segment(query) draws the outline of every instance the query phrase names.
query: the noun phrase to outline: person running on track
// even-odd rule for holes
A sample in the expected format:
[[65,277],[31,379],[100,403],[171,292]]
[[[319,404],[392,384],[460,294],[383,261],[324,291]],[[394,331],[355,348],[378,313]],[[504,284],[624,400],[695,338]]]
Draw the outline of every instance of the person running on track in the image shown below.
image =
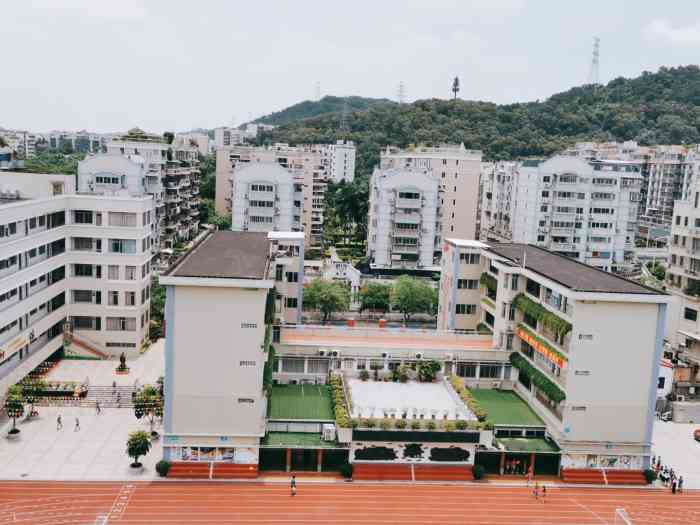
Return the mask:
[[57,417],[57,431],[62,429],[63,428],[62,419],[61,415],[59,414]]
[[533,493],[535,500],[537,500],[539,495],[539,486],[538,482],[535,482]]
[[546,487],[544,484],[542,487],[541,497],[542,503],[545,503],[546,495]]
[[296,482],[295,475],[292,475],[291,481],[290,484],[291,492],[291,496],[295,496],[296,494]]

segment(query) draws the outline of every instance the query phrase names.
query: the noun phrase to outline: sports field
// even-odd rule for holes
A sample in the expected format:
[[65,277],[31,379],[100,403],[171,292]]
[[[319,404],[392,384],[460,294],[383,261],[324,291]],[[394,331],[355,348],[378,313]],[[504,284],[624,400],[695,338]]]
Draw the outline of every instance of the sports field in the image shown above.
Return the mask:
[[673,496],[668,491],[631,489],[550,488],[545,501],[535,500],[528,488],[501,487],[485,485],[447,485],[335,483],[327,484],[299,481],[297,495],[291,498],[287,484],[186,482],[115,483],[23,482],[0,482],[0,524],[118,524],[129,525],[218,524],[294,525],[311,524],[366,525],[375,524],[434,525],[613,525],[615,508],[626,508],[633,525],[687,525],[700,523],[700,492],[695,491]]
[[476,389],[469,389],[473,396],[488,413],[487,419],[497,425],[529,425],[544,426],[543,422],[521,398],[515,392],[492,389]]
[[269,418],[275,420],[330,420],[334,419],[331,396],[329,387],[324,385],[274,385],[271,393]]

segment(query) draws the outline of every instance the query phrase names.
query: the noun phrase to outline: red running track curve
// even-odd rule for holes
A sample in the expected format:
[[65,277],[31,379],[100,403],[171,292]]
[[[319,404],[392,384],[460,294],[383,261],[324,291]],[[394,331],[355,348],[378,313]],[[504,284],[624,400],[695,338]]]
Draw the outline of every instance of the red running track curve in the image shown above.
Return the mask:
[[420,525],[597,525],[614,523],[614,508],[624,507],[636,525],[685,525],[700,524],[700,491],[690,491],[676,495],[660,490],[625,489],[548,488],[546,502],[535,500],[530,489],[476,484],[454,485],[424,484],[299,483],[297,495],[292,498],[287,484],[192,482],[109,483],[95,482],[0,482],[0,525],[120,524],[127,525],[224,524],[287,525],[319,524],[356,525],[385,524]]

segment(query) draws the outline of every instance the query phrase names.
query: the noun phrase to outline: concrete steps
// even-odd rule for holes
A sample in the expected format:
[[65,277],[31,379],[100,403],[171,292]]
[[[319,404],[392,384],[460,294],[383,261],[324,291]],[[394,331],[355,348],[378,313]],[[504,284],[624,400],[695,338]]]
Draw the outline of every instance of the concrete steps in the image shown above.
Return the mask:
[[613,485],[648,485],[643,471],[639,470],[607,470],[605,472],[608,484]]
[[561,474],[562,480],[567,483],[595,484],[604,485],[606,484],[605,475],[601,469],[562,469]]

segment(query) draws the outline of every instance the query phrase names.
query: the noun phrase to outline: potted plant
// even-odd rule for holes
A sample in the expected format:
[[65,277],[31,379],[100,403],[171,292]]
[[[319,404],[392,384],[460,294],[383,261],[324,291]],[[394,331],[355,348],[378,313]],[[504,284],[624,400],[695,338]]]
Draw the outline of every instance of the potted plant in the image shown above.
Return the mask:
[[161,460],[156,463],[156,470],[160,477],[166,477],[171,465],[169,461],[165,460]]
[[144,431],[135,431],[130,433],[127,442],[127,455],[135,460],[130,465],[132,472],[143,472],[143,465],[138,461],[139,457],[144,456],[151,450],[151,441],[148,433]]
[[369,378],[369,372],[366,370],[361,370],[359,374],[359,378],[363,381],[367,381]]
[[152,440],[159,440],[159,434],[154,428],[155,418],[162,418],[163,412],[163,400],[159,389],[149,385],[147,385],[139,391],[133,396],[134,412],[136,418],[140,419],[145,416],[150,424],[150,435]]
[[24,414],[24,403],[22,397],[22,389],[18,384],[9,388],[4,407],[8,417],[13,420],[13,425],[7,436],[8,439],[18,439],[20,431],[16,426],[16,419]]

